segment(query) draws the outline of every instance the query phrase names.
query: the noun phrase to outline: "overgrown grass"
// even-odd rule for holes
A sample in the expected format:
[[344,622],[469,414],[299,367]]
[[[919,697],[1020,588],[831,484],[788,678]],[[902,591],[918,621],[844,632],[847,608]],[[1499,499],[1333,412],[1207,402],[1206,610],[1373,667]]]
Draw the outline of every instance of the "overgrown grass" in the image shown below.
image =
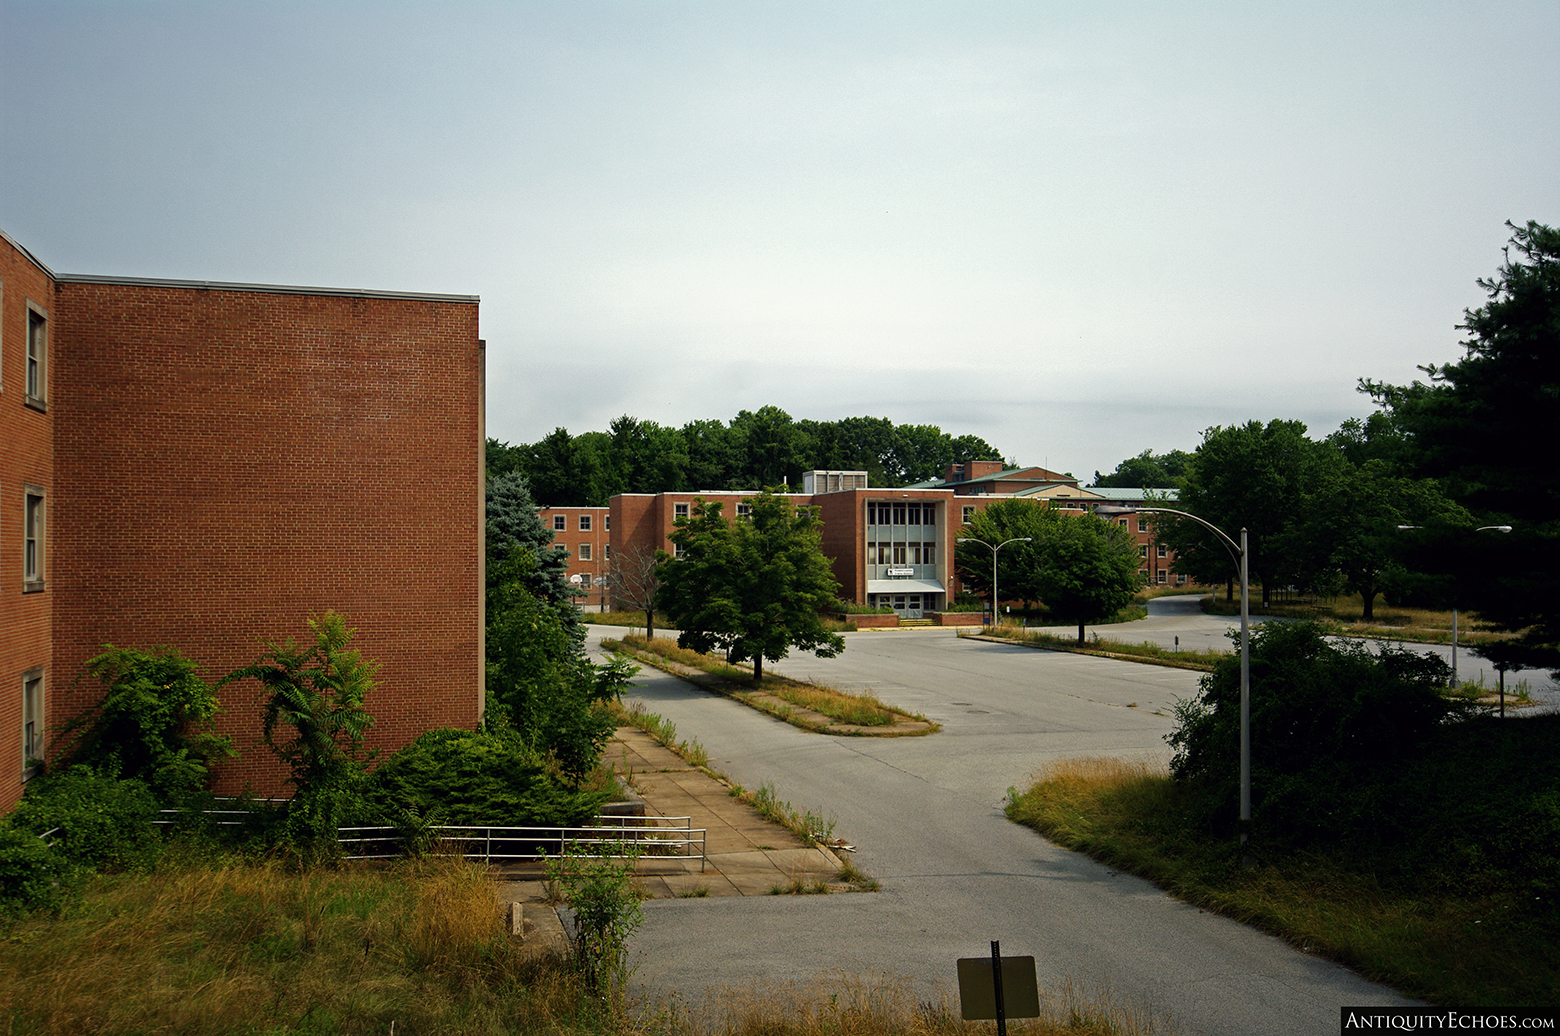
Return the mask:
[[1189,820],[1203,812],[1195,790],[1145,763],[1108,759],[1071,759],[1051,764],[1023,794],[1010,790],[1007,816],[1041,832],[1053,841],[1149,879],[1183,900],[1267,929],[1299,947],[1344,963],[1409,995],[1455,1006],[1552,1005],[1560,985],[1560,935],[1544,915],[1508,892],[1468,884],[1412,858],[1395,866],[1351,867],[1345,856],[1317,854],[1260,855],[1256,867],[1242,868],[1238,843],[1208,837]]
[[453,859],[437,859],[381,869],[290,871],[276,864],[232,861],[163,866],[150,873],[97,876],[88,883],[83,900],[60,916],[37,913],[5,924],[0,942],[0,1005],[9,1031],[123,1033],[165,1031],[193,1034],[275,1031],[439,1031],[469,1033],[568,1032],[595,1025],[603,1010],[584,996],[574,976],[559,960],[531,957],[503,929],[486,869]]
[[[1358,594],[1333,598],[1275,600],[1264,609],[1260,603],[1260,588],[1253,587],[1251,593],[1250,614],[1257,615],[1319,620],[1334,626],[1337,632],[1344,635],[1423,643],[1448,644],[1452,642],[1453,612],[1388,605],[1378,597],[1371,622],[1363,620],[1363,598]],[[1460,644],[1472,645],[1509,639],[1509,635],[1495,632],[1474,613],[1462,612],[1458,614],[1458,640]],[[1239,599],[1227,601],[1221,592],[1204,601],[1204,610],[1212,614],[1239,615]]]
[[642,611],[623,611],[595,612],[581,611],[581,619],[588,624],[605,625],[623,627],[644,627],[646,623],[646,614]]
[[[61,915],[40,912],[0,923],[0,1017],[7,1032],[131,1034],[153,1032],[222,1036],[256,1033],[408,1033],[636,1036],[795,1036],[983,1033],[990,1026],[961,1022],[946,1004],[925,1005],[894,981],[838,979],[814,986],[734,991],[715,1000],[708,1016],[693,1015],[676,1000],[610,1001],[590,994],[576,969],[560,956],[533,953],[504,931],[489,875],[478,866],[452,859],[298,873],[273,863],[205,858],[178,863],[171,858],[150,873],[94,876],[79,903]],[[1046,998],[1046,1020],[1009,1024],[1015,1035],[1164,1034],[1163,1023],[1100,998],[1077,997],[1065,988]]]
[[861,727],[884,727],[910,720],[926,723],[925,717],[906,713],[885,704],[871,694],[851,694],[821,684],[797,681],[767,673],[761,685],[753,685],[750,668],[735,666],[713,656],[678,647],[672,639],[656,637],[652,642],[637,634],[627,634],[619,640],[603,640],[603,647],[609,650],[627,650],[647,653],[688,668],[692,668],[730,682],[724,689],[735,693],[745,702],[800,726],[816,730],[820,725],[782,706],[772,707],[764,700],[747,697],[755,692],[778,698],[796,708],[820,714],[837,723]]
[[1134,644],[1095,636],[1080,647],[1074,636],[1061,636],[1037,630],[1005,625],[997,627],[985,626],[978,631],[980,635],[1001,637],[1031,647],[1109,657],[1125,657],[1135,660],[1174,667],[1205,671],[1210,670],[1217,659],[1228,652],[1209,650],[1190,650],[1168,649],[1147,641]]

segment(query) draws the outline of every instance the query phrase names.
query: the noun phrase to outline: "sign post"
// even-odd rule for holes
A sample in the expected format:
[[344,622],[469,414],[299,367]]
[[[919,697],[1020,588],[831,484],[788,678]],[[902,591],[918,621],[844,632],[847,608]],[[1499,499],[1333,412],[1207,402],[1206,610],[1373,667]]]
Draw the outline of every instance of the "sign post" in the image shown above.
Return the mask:
[[990,958],[960,958],[957,962],[962,1017],[966,1020],[996,1019],[998,1036],[1006,1036],[1005,1022],[1008,1017],[1027,1018],[1039,1016],[1038,987],[1034,957],[1001,957],[999,941],[992,940]]

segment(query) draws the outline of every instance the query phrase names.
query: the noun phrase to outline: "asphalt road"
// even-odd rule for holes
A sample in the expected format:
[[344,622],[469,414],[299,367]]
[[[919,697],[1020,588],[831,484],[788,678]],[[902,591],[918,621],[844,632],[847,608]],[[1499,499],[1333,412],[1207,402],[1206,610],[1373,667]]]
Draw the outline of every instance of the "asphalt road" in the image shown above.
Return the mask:
[[1180,903],[1141,882],[1059,848],[1002,816],[1004,796],[1048,759],[1077,755],[1166,756],[1171,703],[1194,692],[1196,673],[958,639],[946,630],[847,634],[847,650],[835,660],[798,656],[775,667],[784,674],[875,690],[883,699],[940,722],[944,731],[931,737],[888,739],[812,735],[648,669],[632,695],[677,724],[679,738],[697,737],[709,751],[711,765],[749,788],[772,781],[782,799],[835,819],[835,833],[858,845],[857,863],[884,884],[879,894],[653,901],[633,944],[643,985],[698,1001],[712,987],[748,987],[767,982],[830,983],[842,975],[898,977],[924,998],[955,994],[955,959],[988,954],[990,940],[1000,940],[1004,954],[1036,956],[1042,990],[1070,981],[1084,990],[1109,990],[1118,1001],[1172,1017],[1182,1033],[1285,1034],[1334,1031],[1340,1004],[1404,1004],[1397,994],[1253,930]]

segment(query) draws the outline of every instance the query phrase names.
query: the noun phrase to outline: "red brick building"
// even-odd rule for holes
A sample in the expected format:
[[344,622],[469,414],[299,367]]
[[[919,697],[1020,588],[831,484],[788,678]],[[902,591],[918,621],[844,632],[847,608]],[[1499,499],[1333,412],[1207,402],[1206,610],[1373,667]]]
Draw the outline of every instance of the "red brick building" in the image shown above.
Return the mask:
[[[1092,511],[1101,506],[1141,506],[1146,495],[1140,490],[1081,488],[1075,478],[1040,468],[1007,468],[999,461],[952,465],[944,479],[896,489],[867,488],[864,472],[806,472],[803,493],[787,494],[794,505],[818,507],[822,526],[822,550],[831,559],[842,599],[873,606],[888,606],[908,619],[946,607],[963,591],[952,563],[954,544],[964,524],[995,500],[1027,497],[1065,510]],[[670,549],[668,538],[678,518],[689,516],[695,498],[722,501],[726,515],[740,514],[752,492],[715,491],[698,493],[624,494],[610,499],[611,551]],[[1130,530],[1139,543],[1144,580],[1151,585],[1185,581],[1168,572],[1175,555],[1155,542],[1150,521],[1135,513],[1112,517]]]
[[[49,731],[90,703],[101,688],[77,676],[102,645],[175,648],[199,662],[208,680],[256,660],[266,638],[307,637],[306,618],[332,608],[348,616],[363,654],[383,664],[368,704],[376,720],[370,744],[390,751],[433,726],[475,726],[483,702],[483,359],[476,297],[54,274],[6,236],[0,256],[0,810],[20,797],[27,757],[40,758]],[[220,771],[219,790],[278,792],[284,772],[259,742],[253,683],[228,687],[219,724],[243,754]]]
[[555,545],[568,551],[567,577],[579,594],[577,603],[586,608],[601,608],[606,602],[611,560],[611,514],[609,507],[544,507],[537,511],[545,529],[552,531]]

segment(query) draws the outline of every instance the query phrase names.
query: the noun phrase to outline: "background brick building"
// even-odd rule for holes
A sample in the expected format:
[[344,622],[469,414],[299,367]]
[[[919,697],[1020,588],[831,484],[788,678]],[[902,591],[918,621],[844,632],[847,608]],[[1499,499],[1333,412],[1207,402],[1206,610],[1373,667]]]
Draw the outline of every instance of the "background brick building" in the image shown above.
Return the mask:
[[[6,237],[0,285],[0,725],[0,809],[19,797],[23,776],[27,674],[42,675],[43,725],[52,728],[90,703],[100,688],[77,677],[100,646],[176,648],[199,662],[208,680],[256,660],[265,639],[306,638],[306,618],[332,608],[349,616],[364,656],[383,663],[368,705],[376,721],[370,744],[390,751],[432,726],[475,726],[482,709],[483,380],[476,297],[56,275]],[[281,791],[284,772],[259,743],[255,684],[228,687],[219,724],[243,754],[220,770],[219,790]],[[23,521],[34,488],[44,497],[43,579],[24,587]],[[27,321],[47,318],[46,401],[24,399]]]

